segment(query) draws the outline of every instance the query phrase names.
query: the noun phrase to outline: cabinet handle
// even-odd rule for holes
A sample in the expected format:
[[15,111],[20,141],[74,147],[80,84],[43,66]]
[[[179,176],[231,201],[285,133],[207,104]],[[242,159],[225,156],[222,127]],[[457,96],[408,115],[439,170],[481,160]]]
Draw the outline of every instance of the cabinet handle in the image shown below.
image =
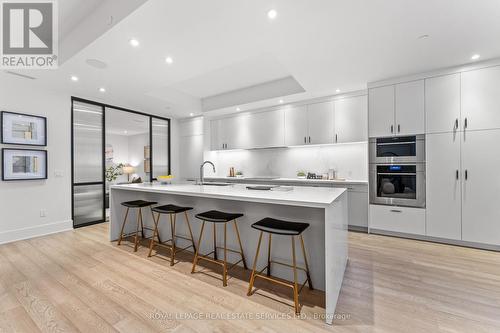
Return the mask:
[[400,131],[400,124],[398,124],[398,134]]
[[306,145],[307,141],[307,138],[305,136],[304,138],[304,142]]
[[338,134],[336,134],[335,137],[335,141],[337,144],[338,140]]
[[392,134],[394,131],[394,127],[392,124],[390,128],[391,132]]
[[465,180],[468,180],[468,171],[466,168],[465,173]]
[[394,209],[390,210],[390,212],[397,213],[402,213],[402,211],[401,210],[397,210]]
[[456,118],[455,123],[455,129],[458,129],[459,125],[458,120],[458,118]]
[[311,143],[311,137],[309,135],[309,143]]
[[459,171],[457,168],[456,173],[456,178],[458,181],[459,177]]
[[464,121],[464,129],[466,129],[468,125],[468,121],[467,116]]

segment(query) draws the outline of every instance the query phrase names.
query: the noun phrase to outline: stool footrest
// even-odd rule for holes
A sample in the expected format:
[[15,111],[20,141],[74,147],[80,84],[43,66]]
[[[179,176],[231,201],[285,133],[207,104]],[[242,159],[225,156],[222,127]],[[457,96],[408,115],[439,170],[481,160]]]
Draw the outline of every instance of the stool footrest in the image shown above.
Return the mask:
[[[222,260],[218,260],[211,258],[207,257],[212,254],[213,254],[214,251],[204,255],[198,254],[197,260],[198,259],[199,261],[200,259],[208,261],[219,265],[224,266],[224,262]],[[240,260],[234,263],[228,263],[231,264],[227,269],[228,270],[232,268],[238,264],[239,263],[243,261],[243,259],[240,259]],[[238,251],[237,253],[239,253]]]
[[[276,264],[284,266],[291,268],[294,268],[294,266],[286,263],[276,261],[272,260],[271,259],[270,263]],[[299,270],[301,270],[307,273],[307,270],[305,268],[296,266],[295,268]],[[267,268],[267,267],[268,266],[264,267]]]
[[[267,266],[264,269],[257,273],[257,271],[254,275],[255,279],[257,277],[273,282],[289,287],[293,289],[294,287],[294,283],[290,281],[282,279],[278,279],[274,277],[270,276],[264,275],[261,273]],[[308,281],[307,282],[307,278],[301,285],[300,289],[299,289],[298,293],[300,293],[302,289]]]

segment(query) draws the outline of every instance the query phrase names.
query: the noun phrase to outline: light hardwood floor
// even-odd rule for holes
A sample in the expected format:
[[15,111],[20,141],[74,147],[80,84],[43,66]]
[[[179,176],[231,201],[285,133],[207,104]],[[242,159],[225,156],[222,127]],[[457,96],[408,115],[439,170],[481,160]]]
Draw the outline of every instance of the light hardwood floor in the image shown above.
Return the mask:
[[[190,274],[192,256],[188,253],[182,256],[174,267],[170,267],[167,253],[162,251],[148,260],[145,246],[136,253],[127,245],[118,247],[108,241],[108,224],[103,224],[76,230],[0,246],[0,332],[59,332],[68,331],[97,332],[144,332],[163,331],[186,332],[477,332],[500,332],[500,253],[359,233],[349,233],[349,262],[337,310],[339,317],[332,326],[325,325],[321,317],[325,299],[321,292],[304,289],[301,297],[303,318],[294,318],[290,290],[260,281],[256,281],[257,292],[250,298],[246,296],[249,272],[239,269],[231,274],[226,288],[222,287],[220,275],[212,272],[211,267],[220,272],[220,268],[203,263],[195,275]],[[271,316],[274,320],[261,320],[258,316]]]

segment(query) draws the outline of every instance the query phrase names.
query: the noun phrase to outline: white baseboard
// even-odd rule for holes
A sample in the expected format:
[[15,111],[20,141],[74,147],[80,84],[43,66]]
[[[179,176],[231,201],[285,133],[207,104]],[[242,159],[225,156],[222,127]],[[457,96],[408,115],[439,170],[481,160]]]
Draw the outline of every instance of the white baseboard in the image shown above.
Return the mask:
[[11,230],[4,232],[0,232],[0,244],[2,244],[33,238],[47,235],[60,232],[71,230],[73,229],[73,220],[65,220],[36,226],[13,230]]

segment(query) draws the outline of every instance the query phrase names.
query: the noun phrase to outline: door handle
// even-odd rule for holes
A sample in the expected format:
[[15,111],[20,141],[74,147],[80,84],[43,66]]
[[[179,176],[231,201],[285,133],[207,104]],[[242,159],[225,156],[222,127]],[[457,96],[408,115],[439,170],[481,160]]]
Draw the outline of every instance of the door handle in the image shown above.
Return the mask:
[[468,125],[468,121],[467,116],[464,121],[464,129],[466,129]]
[[398,124],[398,134],[400,131],[400,124]]
[[401,210],[391,209],[390,212],[397,213],[402,213],[402,211]]
[[465,180],[468,180],[468,171],[466,168],[465,173]]
[[457,168],[456,173],[456,178],[458,181],[459,177],[459,171]]
[[394,127],[392,124],[390,128],[391,128],[391,133],[395,132],[394,131]]

